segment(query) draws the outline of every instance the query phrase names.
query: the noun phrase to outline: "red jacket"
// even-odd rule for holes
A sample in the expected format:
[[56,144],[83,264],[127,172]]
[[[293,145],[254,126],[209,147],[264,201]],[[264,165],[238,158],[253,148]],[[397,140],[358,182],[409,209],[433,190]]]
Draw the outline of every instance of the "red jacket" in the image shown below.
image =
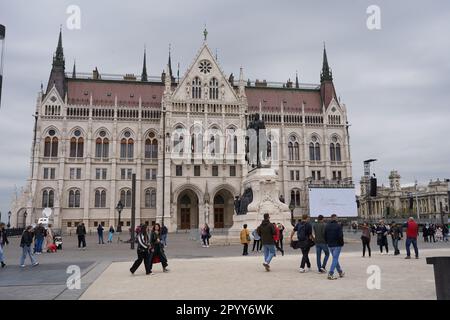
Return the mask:
[[274,226],[275,230],[275,235],[273,236],[274,240],[275,241],[279,241],[280,237],[280,231],[278,227],[276,226]]
[[407,238],[417,238],[418,232],[418,224],[414,221],[408,221],[407,224],[407,231],[406,229]]

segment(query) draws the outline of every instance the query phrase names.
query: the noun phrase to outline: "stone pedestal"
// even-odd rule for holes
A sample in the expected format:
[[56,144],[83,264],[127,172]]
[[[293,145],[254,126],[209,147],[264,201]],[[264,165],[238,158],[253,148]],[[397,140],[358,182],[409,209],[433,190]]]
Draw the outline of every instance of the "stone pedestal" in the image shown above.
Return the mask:
[[280,202],[279,197],[279,185],[278,176],[273,168],[258,168],[248,173],[247,177],[244,181],[244,191],[247,187],[251,187],[253,192],[253,201],[249,204],[247,214],[243,215],[233,215],[233,225],[228,232],[228,239],[230,243],[239,241],[239,234],[242,229],[244,224],[247,224],[250,232],[254,230],[260,225],[265,213],[269,213],[271,222],[280,223],[284,225],[285,229],[285,238],[293,228],[291,224],[291,213],[287,204]]

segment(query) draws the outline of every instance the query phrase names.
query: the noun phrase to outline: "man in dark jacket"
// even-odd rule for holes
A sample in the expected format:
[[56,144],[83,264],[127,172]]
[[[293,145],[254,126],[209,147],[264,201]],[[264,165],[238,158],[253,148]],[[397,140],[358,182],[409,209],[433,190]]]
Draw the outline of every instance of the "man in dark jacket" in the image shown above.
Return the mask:
[[42,224],[39,224],[36,228],[35,226],[34,232],[35,242],[34,253],[38,254],[38,255],[42,253],[42,248],[45,235],[45,229]]
[[104,229],[101,223],[100,223],[97,228],[99,243],[100,244],[104,244],[103,235],[103,231]]
[[[315,239],[316,251],[316,256],[318,271],[320,273],[326,273],[326,267],[329,256],[329,250],[325,240],[324,236],[326,225],[323,220],[324,219],[323,215],[319,215],[317,223],[313,227]],[[321,262],[321,252],[323,251],[325,255],[323,262]]]
[[31,246],[33,242],[34,235],[32,226],[28,226],[22,235],[21,241],[20,243],[20,247],[22,247],[22,255],[20,261],[20,267],[25,267],[25,259],[27,255],[29,256],[32,263],[32,266],[35,266],[39,264],[31,251]]
[[398,245],[398,241],[402,239],[403,238],[403,234],[402,229],[399,225],[394,222],[392,222],[391,225],[389,232],[391,234],[393,246],[394,248],[394,255],[399,255],[400,253],[400,251]]
[[337,269],[340,278],[344,277],[344,273],[339,263],[339,256],[344,243],[342,226],[338,223],[336,214],[331,214],[331,221],[326,225],[324,234],[325,240],[329,248],[330,252],[332,256],[332,261],[329,272],[328,277],[329,280],[335,280],[338,278],[334,274],[334,270]]
[[[299,246],[301,250],[302,254],[302,258],[300,266],[300,273],[304,273],[311,268],[311,264],[308,255],[311,247],[312,233],[312,225],[308,222],[309,218],[307,214],[302,214],[302,221],[296,224],[291,234],[291,243],[295,233],[297,233],[297,237],[299,242]],[[304,269],[306,265],[308,269]]]
[[262,245],[264,253],[264,261],[263,266],[265,267],[266,271],[270,271],[270,263],[272,259],[275,255],[276,249],[275,243],[274,236],[276,232],[274,227],[270,220],[269,214],[265,212],[264,219],[261,224],[257,229],[257,233],[261,238]]
[[7,265],[4,263],[3,250],[5,244],[9,244],[9,240],[8,242],[5,226],[6,225],[2,222],[0,222],[0,257],[1,267],[3,268]]
[[81,223],[77,226],[76,233],[78,237],[78,248],[80,248],[82,244],[83,246],[83,250],[86,246],[86,242],[85,240],[86,230],[84,224],[85,223]]

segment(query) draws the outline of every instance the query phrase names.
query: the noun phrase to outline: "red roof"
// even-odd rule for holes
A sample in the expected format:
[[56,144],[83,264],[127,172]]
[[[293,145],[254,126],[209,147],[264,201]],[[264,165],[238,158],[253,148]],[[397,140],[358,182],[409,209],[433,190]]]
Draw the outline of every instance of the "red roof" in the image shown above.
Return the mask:
[[113,106],[117,95],[118,105],[135,106],[139,106],[139,98],[141,98],[143,107],[149,107],[160,108],[164,89],[163,83],[153,82],[125,81],[97,80],[75,79],[68,78],[68,104],[89,104],[92,93],[93,105],[98,105]]
[[322,102],[320,92],[320,90],[307,90],[288,88],[253,87],[246,87],[246,92],[249,109],[250,112],[255,111],[259,111],[259,106],[261,102],[263,111],[272,112],[281,112],[281,106],[284,101],[284,112],[289,113],[302,113],[302,104],[304,101],[305,107],[305,113],[322,113]]

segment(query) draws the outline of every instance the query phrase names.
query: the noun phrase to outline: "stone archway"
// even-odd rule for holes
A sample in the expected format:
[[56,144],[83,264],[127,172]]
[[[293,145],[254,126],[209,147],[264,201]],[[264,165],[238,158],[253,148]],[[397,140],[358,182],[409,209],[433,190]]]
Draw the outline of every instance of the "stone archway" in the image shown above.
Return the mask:
[[190,189],[186,189],[181,192],[178,196],[177,201],[177,230],[184,230],[197,229],[199,225],[199,200],[197,195],[194,191]]
[[[16,216],[16,222],[15,227],[20,228],[25,228],[26,224],[26,208],[22,208],[18,210]],[[12,221],[11,220],[11,225],[13,225]]]
[[221,189],[214,194],[213,203],[213,224],[215,229],[219,229],[228,228],[232,227],[233,223],[234,207],[234,195],[227,189]]

